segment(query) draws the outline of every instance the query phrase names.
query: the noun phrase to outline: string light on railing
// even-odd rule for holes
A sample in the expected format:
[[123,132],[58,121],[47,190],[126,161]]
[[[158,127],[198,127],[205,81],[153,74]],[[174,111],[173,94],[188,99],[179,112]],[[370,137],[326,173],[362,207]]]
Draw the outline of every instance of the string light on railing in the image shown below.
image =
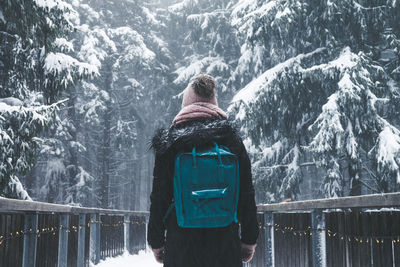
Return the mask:
[[[37,238],[41,238],[43,234],[50,234],[55,236],[57,232],[61,231],[65,231],[67,233],[76,232],[80,229],[84,228],[85,226],[78,225],[78,226],[74,225],[67,227],[63,225],[57,226],[51,226],[40,228],[35,230],[31,228],[26,230],[21,230],[9,233],[5,236],[4,234],[0,236],[0,245],[4,244],[8,240],[13,239],[20,238],[27,234],[36,234]],[[132,225],[144,225],[147,223],[146,220],[140,220],[120,221],[113,223],[106,223],[99,220],[90,220],[87,224],[87,228],[89,228],[91,224],[99,224],[106,227],[121,227],[128,223]]]
[[[346,234],[333,231],[329,229],[324,229],[320,228],[314,229],[310,226],[307,227],[306,230],[297,230],[292,226],[282,226],[276,223],[274,225],[274,231],[278,233],[286,235],[291,234],[296,237],[301,237],[312,236],[316,232],[321,232],[326,231],[327,237],[332,238],[338,238],[343,241],[356,243],[361,244],[367,244],[371,241],[375,241],[377,244],[381,245],[385,243],[385,240],[389,240],[394,246],[400,244],[400,236],[382,236],[372,235],[368,236],[366,235],[362,235]],[[266,226],[259,222],[259,229],[266,229]]]

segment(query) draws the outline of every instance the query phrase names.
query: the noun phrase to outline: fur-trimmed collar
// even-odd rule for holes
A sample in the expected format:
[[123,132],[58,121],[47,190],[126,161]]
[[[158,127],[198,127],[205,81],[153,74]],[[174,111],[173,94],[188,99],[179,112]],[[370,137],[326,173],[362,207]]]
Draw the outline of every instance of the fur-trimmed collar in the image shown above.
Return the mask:
[[172,147],[189,145],[192,144],[200,145],[209,143],[211,139],[219,139],[234,135],[235,138],[238,138],[237,131],[232,121],[228,120],[221,120],[196,120],[176,125],[171,126],[171,128],[167,129],[162,128],[157,130],[151,142],[151,147],[155,152],[163,154]]

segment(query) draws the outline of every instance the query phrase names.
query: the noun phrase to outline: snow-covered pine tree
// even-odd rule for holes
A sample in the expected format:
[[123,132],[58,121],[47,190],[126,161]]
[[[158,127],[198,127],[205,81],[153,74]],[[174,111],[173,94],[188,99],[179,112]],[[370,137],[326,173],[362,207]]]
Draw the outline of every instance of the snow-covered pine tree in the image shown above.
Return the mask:
[[[104,90],[100,90],[94,83],[95,79],[78,83],[64,95],[69,98],[66,110],[59,113],[61,123],[57,128],[53,128],[42,147],[41,161],[46,163],[36,169],[34,176],[38,176],[37,184],[40,189],[36,197],[41,200],[50,202],[74,204],[89,206],[99,206],[101,198],[97,196],[99,192],[95,178],[99,179],[97,169],[96,156],[91,155],[94,140],[98,141],[100,137],[91,135],[94,131],[100,135],[104,132],[100,129],[100,120],[104,117],[103,112],[110,97]],[[65,41],[71,44],[70,54],[88,63],[98,71],[97,79],[102,79],[104,72],[102,66],[108,55],[116,49],[114,44],[100,27],[92,28],[87,23],[97,21],[100,15],[83,2],[73,1],[74,9],[79,10],[74,21],[75,33]],[[95,147],[96,153],[100,153],[101,148]],[[88,162],[94,162],[95,168]],[[110,73],[106,77],[110,80]],[[93,137],[89,141],[88,136]],[[88,132],[84,133],[82,129]]]
[[[241,126],[254,161],[256,181],[266,191],[259,196],[259,201],[278,201],[288,197],[295,199],[299,196],[300,183],[311,175],[320,177],[320,186],[323,196],[334,197],[346,194],[345,188],[350,187],[350,194],[360,194],[363,186],[367,192],[385,192],[399,190],[399,156],[400,150],[398,121],[395,117],[398,107],[399,78],[394,70],[399,66],[398,47],[398,33],[392,30],[396,26],[392,16],[399,17],[397,1],[384,1],[377,6],[351,1],[305,1],[241,1],[234,7],[232,21],[245,36],[237,71],[237,77],[249,80],[257,77],[236,95],[229,109]],[[308,192],[309,198],[319,196],[314,192]],[[323,167],[323,173],[317,172],[315,167]]]
[[94,71],[89,65],[81,62],[61,52],[64,47],[69,45],[64,38],[68,32],[72,31],[71,19],[73,18],[74,11],[71,6],[63,1],[48,1],[36,0],[34,1],[0,1],[0,34],[2,41],[0,47],[0,72],[1,76],[0,93],[2,108],[0,114],[1,122],[0,126],[3,138],[0,154],[2,159],[0,179],[1,183],[0,194],[8,197],[29,198],[18,179],[17,175],[26,173],[35,163],[37,143],[42,140],[37,138],[43,129],[57,123],[56,109],[59,105],[53,104],[61,93],[78,78],[88,75]]
[[[75,45],[73,55],[99,69],[100,76],[80,83],[69,91],[70,100],[68,110],[61,115],[64,123],[63,130],[53,135],[61,148],[62,153],[51,157],[43,156],[48,166],[62,166],[65,170],[53,172],[59,175],[47,176],[51,185],[60,180],[65,180],[66,190],[57,201],[89,205],[127,209],[146,208],[144,200],[139,199],[139,193],[147,189],[147,174],[142,172],[151,165],[151,154],[147,152],[147,139],[153,128],[151,122],[161,112],[161,105],[150,105],[156,98],[162,100],[156,93],[164,94],[165,80],[169,62],[169,52],[164,43],[154,31],[162,27],[149,9],[135,1],[118,1],[106,3],[102,1],[72,1],[73,8],[79,11],[79,17],[76,21],[76,31],[69,41]],[[53,164],[51,160],[61,160],[62,164]],[[46,181],[44,191],[49,187]],[[166,102],[163,106],[170,104]]]
[[227,106],[235,89],[239,88],[239,84],[232,80],[233,74],[237,64],[237,59],[240,54],[240,48],[236,36],[234,27],[230,24],[230,13],[232,4],[232,0],[215,1],[203,0],[193,1],[183,0],[168,7],[168,17],[167,24],[169,28],[169,33],[166,37],[170,46],[174,57],[177,61],[175,72],[177,76],[174,81],[179,91],[182,91],[189,81],[191,77],[201,72],[207,73],[214,76],[218,84],[219,104],[224,108]]
[[35,164],[37,143],[41,140],[37,138],[40,132],[55,122],[55,113],[58,108],[57,104],[49,105],[44,105],[24,106],[22,101],[13,97],[0,98],[0,191],[0,196],[24,199],[30,199],[29,195],[24,188],[19,179],[18,176],[25,173],[31,169]]

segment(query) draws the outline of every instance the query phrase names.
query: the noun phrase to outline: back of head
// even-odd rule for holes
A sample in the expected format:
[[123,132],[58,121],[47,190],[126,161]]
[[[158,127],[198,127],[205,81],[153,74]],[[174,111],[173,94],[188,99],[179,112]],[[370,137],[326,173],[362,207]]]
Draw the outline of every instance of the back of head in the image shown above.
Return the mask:
[[203,98],[210,99],[214,97],[216,93],[216,83],[215,79],[211,76],[207,74],[202,73],[198,75],[192,80],[191,85],[196,94]]
[[216,83],[215,79],[211,76],[206,74],[201,73],[193,78],[190,82],[186,88],[183,93],[182,105],[182,109],[174,119],[172,124],[178,124],[183,122],[192,120],[197,118],[220,119],[227,119],[226,113],[218,107],[217,97],[216,90]]
[[201,102],[205,103],[209,103],[214,105],[218,105],[216,97],[216,83],[215,79],[211,76],[207,74],[201,73],[194,77],[190,82],[188,86],[185,90],[183,96],[182,107],[184,107],[192,104]]

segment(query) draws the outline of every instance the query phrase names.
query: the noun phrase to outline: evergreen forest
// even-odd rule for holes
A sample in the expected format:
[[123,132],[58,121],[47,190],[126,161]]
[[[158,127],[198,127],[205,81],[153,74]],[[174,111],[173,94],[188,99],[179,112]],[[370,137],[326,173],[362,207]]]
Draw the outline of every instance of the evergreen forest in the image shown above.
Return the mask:
[[192,77],[202,71],[216,78],[219,105],[225,110],[240,132],[251,158],[253,179],[257,203],[273,203],[288,199],[293,200],[325,198],[400,191],[400,0],[100,0],[0,0],[0,197],[14,198],[83,206],[135,210],[148,210],[154,159],[149,143],[157,128],[168,126],[181,107],[182,93]]

